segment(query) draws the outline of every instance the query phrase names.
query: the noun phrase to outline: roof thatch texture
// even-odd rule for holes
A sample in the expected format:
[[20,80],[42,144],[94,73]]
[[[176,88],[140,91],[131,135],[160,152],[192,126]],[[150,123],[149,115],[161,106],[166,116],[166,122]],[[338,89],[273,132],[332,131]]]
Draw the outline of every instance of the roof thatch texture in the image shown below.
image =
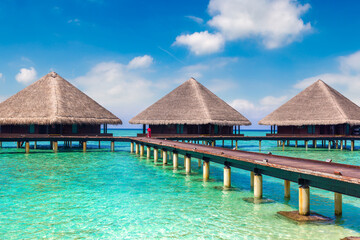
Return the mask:
[[259,120],[259,125],[297,126],[308,125],[334,125],[341,124],[360,125],[360,107],[321,80],[319,80],[301,92],[260,121]]
[[51,72],[29,86],[9,98],[0,104],[0,125],[11,124],[17,125],[22,124],[38,124],[40,125],[53,124],[122,124],[121,120],[89,97],[67,81],[54,72]]
[[195,125],[208,124],[213,124],[226,126],[241,125],[251,125],[250,121],[222,100],[201,84],[191,77],[190,79],[178,87],[158,101],[136,116],[129,121],[132,124],[149,124],[158,125],[181,124],[191,124]]

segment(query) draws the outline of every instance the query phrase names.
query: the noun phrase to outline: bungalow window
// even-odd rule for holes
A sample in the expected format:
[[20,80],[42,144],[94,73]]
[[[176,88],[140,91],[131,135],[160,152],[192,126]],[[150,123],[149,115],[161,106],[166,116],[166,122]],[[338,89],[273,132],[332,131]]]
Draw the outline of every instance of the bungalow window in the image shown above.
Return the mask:
[[72,124],[72,132],[73,134],[77,134],[78,132],[78,128],[77,124]]
[[183,133],[184,125],[182,124],[178,124],[176,125],[177,133],[178,134],[182,134]]
[[35,125],[33,124],[32,123],[29,127],[29,133],[31,134],[35,133]]
[[218,134],[219,130],[219,129],[218,125],[215,125],[214,128],[214,134]]
[[311,125],[309,125],[307,131],[308,129],[308,134],[314,134],[315,132],[315,126]]

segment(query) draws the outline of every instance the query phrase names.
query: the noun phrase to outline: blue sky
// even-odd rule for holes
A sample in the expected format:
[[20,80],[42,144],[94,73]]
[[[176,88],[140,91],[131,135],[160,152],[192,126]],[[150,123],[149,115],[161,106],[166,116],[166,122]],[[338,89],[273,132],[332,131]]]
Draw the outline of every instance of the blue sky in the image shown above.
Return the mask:
[[0,5],[0,93],[0,100],[4,100],[51,71],[55,71],[122,119],[125,127],[130,127],[128,120],[183,82],[191,77],[195,78],[239,111],[253,122],[252,128],[259,128],[257,122],[311,83],[320,78],[360,105],[360,1],[339,1],[241,0],[153,1],[139,0],[123,1],[95,0],[51,1],[1,0]]

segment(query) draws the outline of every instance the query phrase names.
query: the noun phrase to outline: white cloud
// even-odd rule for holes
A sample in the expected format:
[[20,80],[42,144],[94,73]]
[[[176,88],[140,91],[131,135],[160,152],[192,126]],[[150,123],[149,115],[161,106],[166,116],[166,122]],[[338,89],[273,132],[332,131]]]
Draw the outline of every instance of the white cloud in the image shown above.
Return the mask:
[[[226,41],[236,41],[246,39],[255,39],[260,40],[267,49],[279,48],[300,39],[303,35],[311,30],[311,24],[303,21],[300,17],[310,9],[309,3],[303,5],[294,0],[210,0],[208,7],[208,12],[212,17],[207,23],[210,27],[215,28],[218,32],[210,34],[206,31],[185,35],[181,35],[176,38],[175,44],[187,46],[191,51],[197,55],[219,52],[223,47]],[[210,42],[212,46],[203,46]]]
[[134,58],[129,62],[128,67],[130,69],[146,68],[150,66],[153,62],[153,58],[152,57],[148,55],[143,55],[145,56],[139,56]]
[[37,78],[37,74],[36,70],[32,67],[28,68],[30,69],[25,68],[21,68],[19,73],[15,76],[16,81],[20,82],[18,83],[26,84],[30,83],[36,80]]
[[158,85],[142,76],[140,72],[132,71],[128,68],[128,64],[124,64],[116,62],[101,62],[96,65],[85,74],[74,79],[75,84],[92,98],[118,116],[126,125],[128,120],[150,105],[148,104],[154,102],[156,97],[154,93],[158,93],[153,89],[159,89]]
[[360,51],[358,51],[350,55],[341,57],[339,58],[340,64],[340,68],[343,72],[350,73],[360,73]]
[[259,101],[261,105],[266,106],[272,107],[273,106],[279,106],[285,102],[288,98],[287,96],[273,97],[275,96],[266,96]]
[[173,45],[182,45],[187,47],[192,52],[196,55],[202,55],[214,53],[218,52],[223,49],[224,43],[225,43],[224,39],[222,35],[218,33],[213,34],[208,32],[209,31],[206,31],[202,32],[196,32],[192,34],[187,34],[181,35],[176,37],[176,40]]
[[76,18],[74,19],[72,19],[68,20],[69,25],[70,24],[74,24],[80,26],[80,20]]
[[195,16],[184,16],[189,19],[190,19],[195,22],[199,24],[201,24],[205,21],[203,19]]
[[3,75],[4,74],[0,73],[0,81],[2,79]]
[[342,56],[338,58],[339,63],[339,67],[337,72],[333,73],[325,73],[303,79],[294,85],[294,88],[303,89],[307,87],[319,79],[323,80],[325,82],[359,105],[360,105],[360,98],[359,94],[360,90],[360,50],[354,53],[347,56]]

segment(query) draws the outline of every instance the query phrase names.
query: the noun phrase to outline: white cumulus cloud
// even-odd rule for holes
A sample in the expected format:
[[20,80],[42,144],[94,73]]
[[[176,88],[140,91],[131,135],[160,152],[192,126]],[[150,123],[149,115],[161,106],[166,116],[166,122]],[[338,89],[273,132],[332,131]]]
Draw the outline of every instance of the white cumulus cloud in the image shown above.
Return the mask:
[[[279,48],[298,40],[312,28],[310,23],[305,23],[301,17],[310,7],[309,3],[303,5],[294,0],[210,0],[208,7],[208,12],[212,18],[207,22],[208,26],[218,31],[210,35],[207,31],[185,35],[181,35],[176,38],[175,44],[184,45],[188,47],[192,52],[198,55],[204,54],[208,54],[221,51],[226,41],[236,41],[246,39],[254,39],[258,40],[268,49]],[[201,41],[211,42],[216,46],[204,47]]]
[[0,79],[2,79],[3,75],[4,74],[0,73]]
[[209,31],[205,31],[203,32],[196,32],[192,34],[184,34],[176,37],[176,42],[175,40],[174,45],[182,45],[187,47],[192,52],[197,55],[201,55],[214,53],[218,52],[223,49],[223,48],[225,41],[222,35],[218,33],[213,34],[208,32]]
[[306,78],[300,81],[294,85],[294,88],[303,89],[307,87],[319,79],[323,80],[325,82],[359,105],[360,105],[360,94],[359,96],[360,88],[360,50],[354,53],[347,56],[343,56],[336,58],[339,62],[339,66],[336,72],[332,72],[324,73],[314,76]]
[[19,73],[15,76],[16,81],[20,82],[18,83],[26,84],[30,83],[36,80],[37,78],[37,74],[36,70],[32,67],[28,68],[30,69],[25,68],[21,68]]
[[146,68],[150,66],[153,62],[153,58],[152,57],[148,55],[143,55],[145,56],[139,56],[134,58],[129,62],[128,67],[129,69]]

